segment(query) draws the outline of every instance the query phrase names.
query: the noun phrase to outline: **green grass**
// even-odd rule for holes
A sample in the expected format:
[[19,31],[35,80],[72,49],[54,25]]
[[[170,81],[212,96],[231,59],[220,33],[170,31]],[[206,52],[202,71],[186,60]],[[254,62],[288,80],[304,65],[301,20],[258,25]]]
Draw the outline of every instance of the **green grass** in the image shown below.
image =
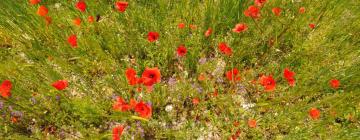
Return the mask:
[[[47,27],[43,18],[35,14],[39,5],[32,6],[25,0],[0,0],[0,77],[0,82],[8,79],[13,83],[12,96],[8,99],[0,99],[3,104],[0,121],[0,137],[7,139],[59,139],[63,138],[78,139],[111,139],[111,131],[115,124],[124,124],[128,127],[121,137],[127,139],[180,139],[216,138],[227,139],[240,130],[240,139],[356,139],[360,137],[360,4],[357,0],[269,0],[261,10],[261,18],[255,20],[244,16],[243,11],[253,4],[252,0],[131,0],[125,13],[119,13],[114,8],[115,0],[87,0],[87,12],[81,13],[74,6],[75,0],[58,1],[52,0],[43,0],[40,4],[48,7],[52,23]],[[136,92],[134,87],[128,85],[125,75],[125,69],[132,66],[140,75],[146,67],[159,67],[162,77],[162,83],[156,84],[152,93]],[[141,97],[144,101],[152,103],[152,117],[147,121],[134,119],[131,112],[116,112],[112,110],[113,99],[114,95],[127,99]],[[260,74],[272,74],[277,82],[276,91],[265,93],[260,85],[250,83]],[[237,83],[231,83],[224,77],[224,73],[233,68],[239,68],[241,81]],[[283,76],[283,68],[289,68],[296,73],[296,85],[290,88]],[[233,55],[229,57],[222,55],[217,48],[218,42],[226,42],[233,50]],[[63,91],[57,91],[51,85],[55,80],[64,79],[69,80],[69,87]],[[238,23],[246,23],[250,29],[237,35],[230,30]],[[148,31],[156,31],[160,33],[160,39],[155,43],[148,43],[147,38]],[[321,111],[321,118],[313,121],[308,114],[309,109],[315,107]],[[78,48],[71,48],[67,41],[67,37],[72,34],[78,35]],[[184,43],[188,50],[185,58],[176,57],[176,48]],[[17,123],[11,123],[11,112],[16,110],[24,113]],[[341,81],[340,89],[331,89],[328,81],[334,78]],[[274,16],[270,10],[274,7],[281,7],[283,11],[280,17]],[[256,128],[249,128],[246,121],[252,118],[258,121]],[[72,20],[78,16],[84,20],[80,27],[74,26]],[[88,15],[101,17],[99,22],[87,23]],[[213,33],[208,39],[203,34],[209,27],[213,29]],[[200,105],[193,105],[191,99],[197,96],[200,100]],[[201,73],[206,74],[207,80],[203,81],[196,80]],[[252,102],[255,106],[247,110],[241,106]],[[170,77],[177,79],[177,83],[173,85],[167,84]],[[182,21],[186,24],[186,29],[178,29],[177,25]],[[299,7],[306,7],[306,14],[298,14]],[[216,97],[209,96],[216,88],[220,95]],[[196,31],[188,28],[189,24],[197,25]],[[199,63],[200,58],[208,58],[205,64]],[[316,23],[316,29],[308,28],[310,23]],[[165,111],[166,106],[172,106],[173,110],[169,112]],[[233,126],[234,121],[239,121],[239,126]],[[202,88],[201,94],[197,88]],[[61,4],[59,8],[55,6]]]

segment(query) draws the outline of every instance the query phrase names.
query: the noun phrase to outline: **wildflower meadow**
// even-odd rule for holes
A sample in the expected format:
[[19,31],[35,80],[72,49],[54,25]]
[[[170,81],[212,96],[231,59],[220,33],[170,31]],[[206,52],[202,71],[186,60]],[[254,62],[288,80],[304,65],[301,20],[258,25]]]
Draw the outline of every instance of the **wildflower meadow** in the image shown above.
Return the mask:
[[316,139],[353,140],[360,139],[360,0],[355,0],[0,0],[0,139],[29,140],[45,139],[126,140],[150,140],[154,139],[171,140],[193,140],[292,139]]

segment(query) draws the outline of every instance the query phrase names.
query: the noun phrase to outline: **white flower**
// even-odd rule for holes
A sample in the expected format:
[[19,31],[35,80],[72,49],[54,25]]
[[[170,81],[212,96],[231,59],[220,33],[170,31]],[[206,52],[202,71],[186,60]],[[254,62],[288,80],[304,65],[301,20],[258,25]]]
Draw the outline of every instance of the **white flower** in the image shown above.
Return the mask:
[[173,108],[173,106],[171,105],[167,105],[165,108],[166,113],[167,112],[171,112]]

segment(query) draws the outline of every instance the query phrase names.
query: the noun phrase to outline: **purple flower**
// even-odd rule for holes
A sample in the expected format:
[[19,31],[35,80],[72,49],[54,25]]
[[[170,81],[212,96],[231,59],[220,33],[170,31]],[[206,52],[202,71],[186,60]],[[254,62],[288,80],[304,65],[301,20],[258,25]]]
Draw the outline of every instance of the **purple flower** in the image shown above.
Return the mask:
[[36,104],[36,100],[33,96],[31,99],[30,97],[30,101],[31,101],[33,105]]
[[23,113],[19,111],[12,111],[11,114],[11,116],[17,117],[21,118],[23,115]]
[[176,79],[172,77],[170,77],[168,81],[168,83],[171,87],[172,86],[176,84]]

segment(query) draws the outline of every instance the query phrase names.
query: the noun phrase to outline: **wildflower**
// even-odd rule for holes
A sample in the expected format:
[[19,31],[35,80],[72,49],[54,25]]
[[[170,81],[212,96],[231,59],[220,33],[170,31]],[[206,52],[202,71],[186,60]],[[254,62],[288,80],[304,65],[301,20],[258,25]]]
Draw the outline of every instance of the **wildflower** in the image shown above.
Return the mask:
[[37,14],[40,16],[46,16],[48,13],[48,9],[44,6],[40,6],[37,11]]
[[212,28],[208,28],[208,29],[205,33],[205,37],[209,37],[212,33]]
[[259,7],[263,6],[266,2],[268,0],[255,0],[255,5],[259,6]]
[[137,104],[137,101],[136,100],[132,98],[132,100],[131,98],[129,104],[132,110],[133,109],[134,109]]
[[185,28],[185,23],[179,23],[178,26],[179,29],[181,29]]
[[237,70],[239,69],[235,68],[226,72],[226,78],[230,81],[237,81],[241,80],[240,76],[238,76],[239,71]]
[[309,114],[312,119],[317,120],[320,116],[320,111],[319,110],[315,108],[311,108],[309,111]]
[[198,80],[201,81],[207,80],[206,79],[206,75],[204,73],[200,73],[199,77],[198,75]]
[[257,121],[255,119],[252,119],[248,120],[248,126],[251,128],[255,128],[257,124]]
[[119,97],[117,97],[116,101],[113,105],[113,109],[116,111],[126,112],[127,111],[131,109],[131,106],[126,103],[123,98]]
[[190,24],[189,26],[191,30],[196,30],[197,26],[193,24]]
[[118,1],[120,2],[116,2],[115,5],[116,9],[120,12],[125,12],[125,11],[128,6],[128,2]]
[[82,25],[81,24],[81,18],[75,18],[73,21],[74,24],[78,26]]
[[0,92],[2,97],[7,99],[8,98],[11,96],[12,83],[8,80],[6,80],[2,82],[0,86]]
[[194,105],[198,105],[200,101],[200,99],[196,97],[197,98],[193,98],[192,101],[192,102]]
[[267,76],[263,75],[264,76],[261,76],[259,80],[261,85],[265,88],[265,91],[271,91],[275,90],[276,85],[276,81],[273,79],[272,75]]
[[302,14],[304,14],[306,10],[305,11],[305,7],[300,7],[299,9],[299,13]]
[[84,1],[80,0],[80,1],[76,3],[75,7],[82,12],[85,12],[86,8],[86,3]]
[[287,67],[286,69],[285,67],[283,75],[288,82],[288,83],[290,86],[294,86],[295,82],[294,75],[295,77],[295,72],[290,71]]
[[177,55],[181,57],[185,56],[187,52],[187,50],[185,46],[184,45],[180,45],[177,49]]
[[225,42],[220,42],[222,43],[219,43],[218,47],[221,52],[222,53],[228,56],[230,56],[232,53],[232,49],[229,47],[228,46]]
[[160,70],[156,67],[154,68],[146,68],[142,75],[141,79],[143,84],[146,86],[152,86],[152,85],[160,82],[161,81],[161,77]]
[[89,16],[88,18],[88,22],[91,23],[93,23],[95,20],[93,16]]
[[121,137],[124,130],[124,126],[120,125],[121,126],[117,126],[113,128],[112,133],[113,140],[120,140],[120,136]]
[[35,5],[41,2],[41,0],[29,0],[29,1],[31,5]]
[[136,71],[132,68],[127,68],[126,72],[125,72],[127,80],[128,80],[129,85],[136,85],[138,82],[138,78],[136,76]]
[[68,81],[66,80],[59,80],[55,82],[52,84],[53,87],[60,91],[63,90],[68,87]]
[[273,12],[275,16],[280,16],[282,9],[278,7],[276,7],[272,9],[272,13]]
[[330,79],[330,86],[334,89],[335,89],[339,88],[340,84],[340,81],[336,79],[332,79],[331,81]]
[[311,23],[310,22],[309,26],[312,30],[313,29],[317,26],[315,24]]
[[151,42],[156,42],[154,41],[158,40],[159,36],[159,33],[157,32],[149,32],[148,35],[148,41]]
[[248,29],[247,25],[244,23],[238,23],[240,24],[236,24],[234,28],[232,30],[233,32],[238,33],[245,31]]
[[166,113],[167,112],[171,112],[173,110],[173,106],[171,105],[167,105],[165,108]]
[[150,118],[152,114],[152,110],[151,106],[144,103],[145,102],[140,101],[135,107],[135,112],[137,112],[138,113],[140,117],[145,118]]
[[69,36],[67,42],[68,40],[68,42],[71,46],[72,48],[76,48],[77,46],[77,36],[73,34],[74,35],[71,35]]
[[48,16],[43,17],[45,18],[46,25],[50,25],[52,22],[52,18]]
[[244,14],[246,17],[250,17],[255,19],[260,17],[260,9],[258,7],[254,6],[249,6],[248,9],[247,8],[244,12]]

